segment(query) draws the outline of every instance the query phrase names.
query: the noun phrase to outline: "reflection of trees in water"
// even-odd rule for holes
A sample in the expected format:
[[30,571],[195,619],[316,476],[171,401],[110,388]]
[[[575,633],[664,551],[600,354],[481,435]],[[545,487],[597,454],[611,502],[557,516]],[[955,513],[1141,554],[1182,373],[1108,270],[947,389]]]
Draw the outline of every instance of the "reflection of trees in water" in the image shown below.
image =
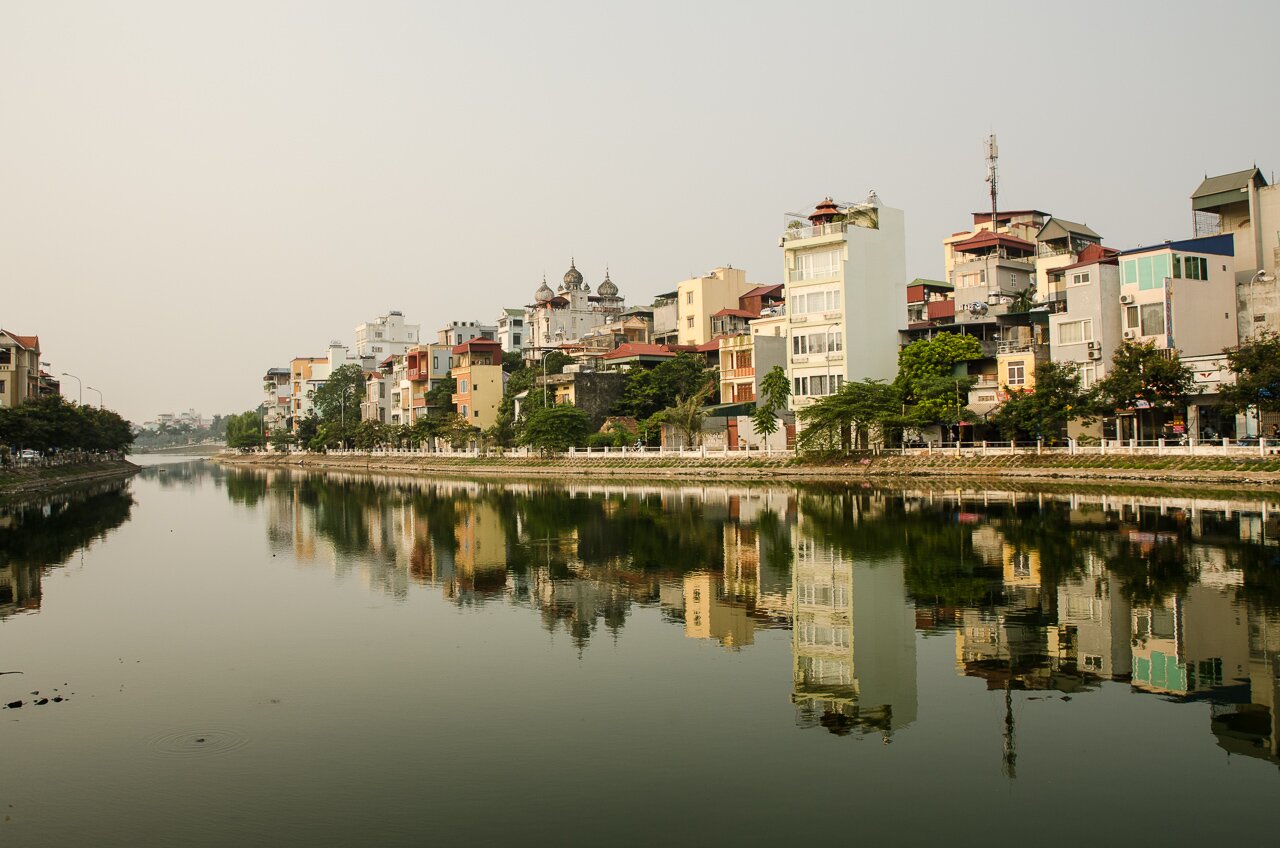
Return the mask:
[[45,569],[65,564],[74,553],[102,538],[129,519],[134,501],[126,482],[114,482],[38,501],[0,507],[0,618],[18,609],[35,609],[39,608],[41,575]]

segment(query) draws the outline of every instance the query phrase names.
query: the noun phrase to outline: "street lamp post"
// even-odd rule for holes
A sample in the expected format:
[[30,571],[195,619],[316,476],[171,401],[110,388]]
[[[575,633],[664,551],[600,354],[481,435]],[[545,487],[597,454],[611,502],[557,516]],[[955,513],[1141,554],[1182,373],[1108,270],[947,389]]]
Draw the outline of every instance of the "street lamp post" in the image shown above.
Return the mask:
[[61,372],[61,376],[68,377],[76,380],[78,385],[78,402],[81,406],[83,403],[83,385],[79,377],[68,372]]
[[544,352],[540,357],[542,374],[544,408],[548,406],[547,399],[547,382],[546,357],[551,353],[556,351],[555,347]]
[[101,410],[104,406],[103,394],[102,394],[101,390],[91,386],[85,386],[84,388],[98,393],[99,397],[99,407]]

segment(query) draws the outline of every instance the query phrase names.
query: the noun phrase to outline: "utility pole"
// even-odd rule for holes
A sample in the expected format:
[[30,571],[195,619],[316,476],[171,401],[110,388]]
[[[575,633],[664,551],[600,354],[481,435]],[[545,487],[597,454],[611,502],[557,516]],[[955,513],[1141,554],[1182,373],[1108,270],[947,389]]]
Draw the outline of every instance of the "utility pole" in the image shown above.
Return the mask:
[[993,235],[997,230],[997,220],[998,170],[998,149],[996,137],[994,133],[987,138],[986,146],[988,169],[986,180],[990,187],[991,209],[991,222]]

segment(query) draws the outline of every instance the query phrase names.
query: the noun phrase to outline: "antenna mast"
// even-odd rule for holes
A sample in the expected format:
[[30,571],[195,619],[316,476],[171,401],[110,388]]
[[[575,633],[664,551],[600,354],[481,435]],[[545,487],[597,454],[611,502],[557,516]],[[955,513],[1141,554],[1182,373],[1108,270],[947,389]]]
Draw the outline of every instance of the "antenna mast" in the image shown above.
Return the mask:
[[991,207],[991,218],[992,232],[994,233],[998,231],[997,217],[998,173],[998,149],[996,136],[993,132],[986,140],[986,155],[988,166],[988,172],[986,180],[990,185]]

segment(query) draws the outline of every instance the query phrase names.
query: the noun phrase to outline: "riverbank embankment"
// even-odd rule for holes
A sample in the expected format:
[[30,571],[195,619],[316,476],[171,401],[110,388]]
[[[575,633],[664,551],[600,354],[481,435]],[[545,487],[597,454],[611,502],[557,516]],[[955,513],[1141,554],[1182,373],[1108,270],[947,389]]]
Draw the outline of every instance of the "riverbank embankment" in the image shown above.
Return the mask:
[[552,458],[485,456],[452,456],[445,454],[222,454],[214,460],[229,466],[296,468],[439,476],[549,478],[696,479],[830,481],[873,480],[887,483],[929,478],[983,482],[1047,482],[1205,484],[1220,487],[1280,487],[1280,458],[1024,455],[981,457],[934,454],[930,456],[868,455],[814,461],[789,457],[731,456],[706,457],[618,456],[563,456]]
[[105,459],[97,461],[71,463],[47,466],[17,466],[0,470],[0,500],[33,495],[41,495],[90,483],[128,478],[139,471],[139,466],[122,459]]

